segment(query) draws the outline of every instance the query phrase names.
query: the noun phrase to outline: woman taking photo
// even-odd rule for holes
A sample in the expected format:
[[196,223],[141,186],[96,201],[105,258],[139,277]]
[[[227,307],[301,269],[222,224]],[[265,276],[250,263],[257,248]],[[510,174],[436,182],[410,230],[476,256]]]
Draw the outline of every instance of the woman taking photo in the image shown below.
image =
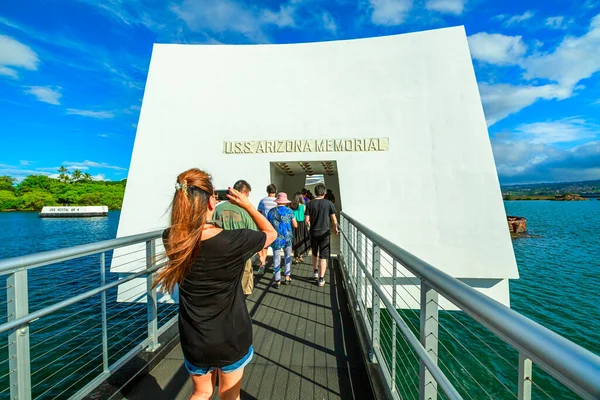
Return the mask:
[[170,228],[164,232],[163,237],[168,261],[166,266],[159,271],[156,282],[171,294],[179,284],[179,327],[180,341],[184,356],[184,363],[193,380],[194,390],[190,400],[211,399],[216,379],[219,374],[219,398],[224,399],[239,399],[243,370],[253,357],[252,338],[252,327],[241,285],[241,280],[246,260],[273,242],[277,234],[263,215],[256,210],[247,197],[233,189],[229,189],[228,200],[248,211],[260,231],[245,229],[225,231],[211,224],[216,205],[211,177],[200,169],[191,169],[177,176],[176,189],[172,204]]
[[293,243],[294,259],[295,263],[299,263],[303,262],[303,255],[308,250],[310,242],[308,229],[305,220],[305,211],[306,207],[304,203],[304,195],[300,192],[296,192],[291,202],[290,207],[292,210],[298,226],[293,229]]

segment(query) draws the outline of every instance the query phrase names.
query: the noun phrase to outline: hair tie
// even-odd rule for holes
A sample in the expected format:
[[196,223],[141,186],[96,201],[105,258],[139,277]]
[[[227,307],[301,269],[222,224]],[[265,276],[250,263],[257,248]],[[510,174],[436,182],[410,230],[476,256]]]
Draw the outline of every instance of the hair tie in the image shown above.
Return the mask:
[[188,187],[186,179],[185,181],[184,179],[182,183],[177,182],[175,186],[176,190],[182,190],[185,196],[187,197],[188,195],[188,190],[187,192]]

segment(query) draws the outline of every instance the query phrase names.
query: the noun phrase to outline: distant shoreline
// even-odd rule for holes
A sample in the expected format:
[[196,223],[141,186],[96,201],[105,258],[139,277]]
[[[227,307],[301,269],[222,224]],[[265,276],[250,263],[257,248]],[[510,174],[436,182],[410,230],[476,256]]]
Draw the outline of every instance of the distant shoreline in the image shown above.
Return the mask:
[[595,198],[582,197],[578,195],[561,197],[553,196],[524,196],[506,195],[502,197],[504,201],[564,201],[583,201],[592,200]]

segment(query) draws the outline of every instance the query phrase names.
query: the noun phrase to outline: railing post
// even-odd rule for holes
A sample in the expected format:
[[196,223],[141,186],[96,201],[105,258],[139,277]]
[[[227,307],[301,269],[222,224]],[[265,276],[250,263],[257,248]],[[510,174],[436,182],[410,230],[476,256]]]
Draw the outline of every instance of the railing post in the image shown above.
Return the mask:
[[[149,347],[145,350],[153,352],[161,345],[158,342],[158,332],[157,309],[157,297],[156,288],[154,287],[154,273],[147,275],[147,304],[148,326],[148,336],[151,340]],[[155,261],[155,251],[156,247],[155,238],[146,242],[146,267],[150,269]]]
[[[29,337],[29,324],[16,329],[11,332],[8,339],[9,347],[10,394],[11,399],[26,400],[31,400],[30,348]],[[27,270],[22,269],[11,274],[7,280],[8,321],[12,321],[28,314],[28,275]]]
[[[376,362],[375,351],[380,349],[380,296],[372,285],[372,353],[371,362]],[[379,286],[381,254],[380,247],[374,245],[372,259],[373,277]]]
[[519,371],[518,394],[518,400],[530,400],[532,392],[532,362],[525,353],[521,352],[519,354]]
[[[432,360],[437,364],[438,344],[438,294],[433,288],[429,287],[425,281],[421,279],[420,296],[420,341],[423,346]],[[437,383],[425,366],[421,360],[420,367],[420,377],[419,400],[428,400],[437,399]]]
[[[102,328],[102,341],[103,363],[103,372],[109,372],[108,344],[107,333],[108,328],[107,323],[107,310],[106,295],[106,291],[101,292]],[[105,251],[100,254],[100,266],[101,284],[103,287],[106,283],[105,268]]]
[[342,251],[344,262],[344,264],[348,273],[348,275],[350,275],[350,271],[348,261],[348,251],[347,234],[347,230],[346,228],[347,224],[347,220],[342,216],[341,215],[340,220],[341,230],[340,239],[342,246]]
[[[391,368],[392,384],[392,393],[396,393],[396,349],[397,324],[392,320],[392,364]],[[397,270],[396,272],[397,264],[395,259],[393,260],[392,283],[392,303],[394,310],[397,310],[396,300],[397,294],[397,281],[396,283],[397,275]]]
[[359,266],[362,261],[362,235],[356,226],[355,228],[356,229],[355,242],[355,247],[357,255],[356,262],[355,266],[357,271],[357,300],[359,304],[363,301],[362,280],[362,273],[361,275],[362,268]]

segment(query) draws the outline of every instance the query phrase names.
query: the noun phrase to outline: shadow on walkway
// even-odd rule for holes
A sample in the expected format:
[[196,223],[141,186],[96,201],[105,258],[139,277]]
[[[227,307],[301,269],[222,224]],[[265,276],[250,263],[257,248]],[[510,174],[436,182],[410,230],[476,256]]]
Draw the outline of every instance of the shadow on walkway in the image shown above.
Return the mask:
[[[255,276],[255,291],[248,299],[248,309],[253,322],[255,357],[245,369],[241,399],[356,399],[367,400],[373,397],[353,322],[350,315],[336,259],[333,259],[326,278],[327,282],[324,287],[318,287],[312,277],[312,267],[307,264],[292,265],[294,283],[277,289],[271,288],[272,272]],[[183,364],[182,348],[178,345],[146,376],[124,396],[128,399],[188,399],[192,392],[192,383]]]

